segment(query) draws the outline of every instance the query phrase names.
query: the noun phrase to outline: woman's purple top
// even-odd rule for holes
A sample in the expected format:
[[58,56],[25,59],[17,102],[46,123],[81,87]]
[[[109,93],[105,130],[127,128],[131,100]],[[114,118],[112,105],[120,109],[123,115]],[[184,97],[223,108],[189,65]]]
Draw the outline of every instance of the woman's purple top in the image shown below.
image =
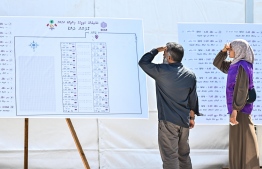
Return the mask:
[[[251,89],[254,87],[253,82],[253,65],[250,63],[244,60],[242,60],[232,65],[230,65],[228,72],[226,90],[226,95],[228,111],[228,114],[231,114],[233,110],[233,99],[234,87],[236,83],[236,79],[238,72],[239,65],[240,66],[242,66],[247,74],[248,75],[249,83],[249,89]],[[251,114],[253,107],[253,103],[247,103],[240,111],[247,114]]]

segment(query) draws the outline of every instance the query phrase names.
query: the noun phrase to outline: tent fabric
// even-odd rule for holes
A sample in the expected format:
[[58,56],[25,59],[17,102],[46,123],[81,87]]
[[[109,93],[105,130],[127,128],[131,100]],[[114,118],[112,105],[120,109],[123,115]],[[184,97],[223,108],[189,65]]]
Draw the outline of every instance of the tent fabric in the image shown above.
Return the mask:
[[[45,16],[68,17],[95,17],[118,18],[142,18],[144,29],[144,47],[146,52],[156,47],[161,46],[170,41],[178,41],[178,36],[177,23],[182,22],[223,23],[245,23],[245,0],[190,0],[186,1],[176,0],[106,0],[86,0],[56,1],[47,0],[43,1],[37,0],[33,1],[29,0],[2,0],[0,8],[0,16]],[[157,113],[154,80],[147,76],[147,82],[149,114],[149,119],[97,119],[75,118],[71,119],[91,169],[159,169],[163,167],[158,148],[157,137]],[[40,169],[79,169],[84,167],[71,134],[67,125],[65,119],[55,118],[29,118],[29,168]],[[194,169],[220,169],[228,164],[228,125],[213,125],[198,125],[196,120],[196,125],[194,129],[190,130],[190,142],[192,163]],[[20,118],[1,118],[0,123],[0,169],[19,169],[23,168],[24,148],[24,119]],[[262,19],[262,0],[254,0],[254,23],[261,23]],[[257,133],[260,144],[261,142],[261,127],[257,125]],[[162,61],[162,56],[158,55],[153,61],[157,63]]]

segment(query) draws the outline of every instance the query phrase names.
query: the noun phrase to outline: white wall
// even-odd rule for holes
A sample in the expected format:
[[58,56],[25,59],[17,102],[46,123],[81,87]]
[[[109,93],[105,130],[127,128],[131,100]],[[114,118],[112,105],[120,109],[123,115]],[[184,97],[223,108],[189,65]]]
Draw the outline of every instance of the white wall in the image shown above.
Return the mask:
[[[165,44],[169,41],[178,41],[177,26],[177,22],[229,23],[245,23],[245,0],[189,0],[185,1],[179,0],[71,0],[64,1],[44,0],[2,0],[0,8],[0,16],[47,16],[70,17],[102,17],[125,18],[143,18],[144,32],[145,51],[148,51],[155,47],[161,46]],[[111,169],[161,169],[161,161],[158,149],[157,138],[157,114],[154,81],[148,77],[148,88],[149,110],[150,110],[149,119],[124,119],[120,120],[110,119],[71,119],[91,168],[96,169],[100,168]],[[66,123],[65,119],[35,119],[31,118],[29,121],[29,168],[40,169],[79,169],[84,167]],[[195,128],[191,130],[190,137],[191,153],[191,157],[194,169],[220,169],[228,164],[228,126],[200,126],[196,124]],[[0,119],[0,169],[19,169],[23,168],[24,130],[24,119]],[[262,0],[254,0],[254,23],[261,23],[262,19]],[[262,134],[260,127],[257,128],[258,136],[260,144]],[[163,57],[159,55],[155,60],[157,63]]]

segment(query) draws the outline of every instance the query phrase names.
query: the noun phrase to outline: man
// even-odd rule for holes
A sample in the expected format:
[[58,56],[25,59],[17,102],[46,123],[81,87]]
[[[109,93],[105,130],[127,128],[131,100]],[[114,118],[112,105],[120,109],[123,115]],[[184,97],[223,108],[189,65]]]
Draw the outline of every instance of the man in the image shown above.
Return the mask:
[[[193,72],[183,66],[181,62],[184,54],[184,50],[182,46],[174,42],[169,42],[163,47],[158,47],[143,55],[139,62],[140,67],[150,76],[156,81],[156,90],[158,114],[158,118],[159,122],[158,127],[158,139],[159,147],[164,169],[192,169],[191,159],[189,155],[190,151],[188,141],[189,133],[189,129],[194,127],[195,114],[199,116],[198,102],[198,98],[196,90],[196,77]],[[151,62],[159,52],[164,52],[163,55],[164,64],[155,64]]]

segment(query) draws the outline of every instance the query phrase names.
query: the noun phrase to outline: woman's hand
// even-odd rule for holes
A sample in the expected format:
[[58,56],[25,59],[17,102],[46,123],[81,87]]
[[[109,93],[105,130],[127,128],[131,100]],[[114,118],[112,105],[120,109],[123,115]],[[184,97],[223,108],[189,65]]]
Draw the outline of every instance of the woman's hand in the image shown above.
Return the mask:
[[236,120],[237,116],[237,112],[238,114],[237,110],[233,110],[230,116],[230,123],[233,127],[233,125],[237,125],[239,122]]
[[225,47],[221,50],[224,52],[227,52],[230,48],[230,44],[228,43],[227,43],[223,46]]

